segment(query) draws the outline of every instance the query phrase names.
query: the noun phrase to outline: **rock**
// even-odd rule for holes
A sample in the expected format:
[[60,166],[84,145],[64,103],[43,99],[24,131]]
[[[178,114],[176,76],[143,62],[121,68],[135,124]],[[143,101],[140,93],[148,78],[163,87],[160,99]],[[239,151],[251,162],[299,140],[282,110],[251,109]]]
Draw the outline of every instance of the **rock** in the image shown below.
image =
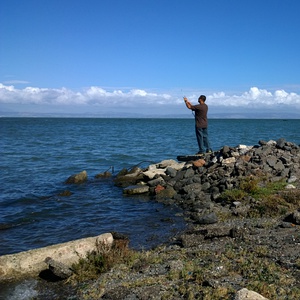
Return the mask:
[[18,253],[0,256],[0,276],[1,280],[13,278],[15,279],[20,278],[27,278],[30,276],[37,276],[42,271],[47,267],[44,261],[47,256],[62,263],[69,267],[81,258],[85,258],[88,252],[96,251],[96,246],[102,243],[111,246],[113,242],[112,234],[107,233],[94,237],[90,237],[59,244]]
[[153,187],[159,185],[163,185],[165,182],[163,178],[162,177],[158,177],[158,178],[153,179],[149,181],[148,182],[147,184],[151,187]]
[[87,173],[86,171],[82,171],[82,172],[73,175],[68,178],[65,183],[68,184],[79,184],[84,183],[87,179]]
[[267,145],[270,146],[276,146],[277,143],[275,142],[277,141],[271,140],[267,142]]
[[295,211],[286,216],[287,217],[283,220],[286,222],[292,223],[293,224],[300,225],[300,211],[298,210]]
[[205,161],[204,159],[198,159],[200,160],[193,161],[193,166],[196,167],[200,167],[204,166],[206,162]]
[[95,178],[108,178],[112,177],[112,173],[111,173],[107,171],[106,172],[97,174],[96,176],[95,174]]
[[157,167],[162,169],[166,169],[167,167],[171,167],[175,169],[175,170],[179,170],[183,168],[185,163],[183,162],[179,163],[176,161],[171,159],[169,160],[165,160],[157,164]]
[[166,175],[165,170],[163,169],[150,169],[152,170],[145,171],[144,170],[143,175],[147,177],[147,178],[151,180],[152,179],[156,176],[159,175]]
[[133,195],[142,194],[149,192],[149,186],[145,185],[131,185],[133,186],[129,186],[125,188],[124,187],[123,194],[129,195]]
[[155,188],[154,190],[156,194],[160,193],[161,191],[165,190],[165,187],[161,186],[163,185],[158,184]]
[[244,288],[240,290],[236,293],[234,300],[268,300],[268,298],[266,298],[259,294],[253,291],[249,290],[245,288]]
[[66,279],[72,275],[74,271],[63,263],[56,260],[54,260],[50,257],[48,257],[45,259],[45,263],[48,264],[49,268],[49,269],[53,274],[61,279]]
[[295,189],[297,188],[293,185],[292,184],[288,184],[288,186],[287,184],[285,188],[290,190],[291,189]]
[[236,160],[236,158],[234,157],[228,157],[230,158],[223,159],[222,163],[223,165],[227,165],[234,164]]
[[259,142],[259,146],[260,144],[262,146],[267,145],[267,141],[263,140],[259,140],[258,144]]
[[289,183],[293,183],[297,181],[299,179],[295,176],[290,176],[292,177],[288,178],[287,182]]
[[177,194],[175,190],[171,187],[166,187],[168,188],[162,189],[158,192],[157,191],[156,198],[158,200],[162,200],[162,199],[166,200],[170,200],[171,199]]
[[221,151],[224,158],[230,157],[230,147],[225,145],[222,149]]
[[134,168],[130,170],[126,175],[125,173],[125,176],[130,177],[136,177],[140,175],[142,171],[142,169],[138,167],[134,167]]
[[277,161],[277,160],[276,156],[271,156],[267,158],[267,163],[270,167],[274,167],[276,165]]
[[190,184],[185,186],[183,189],[186,194],[196,193],[200,193],[202,188],[201,185],[202,184],[196,183],[192,183]]
[[144,178],[144,177],[140,168],[136,167],[137,168],[133,168],[129,173],[126,169],[121,170],[118,174],[114,180],[115,185],[122,187],[125,187],[130,185],[134,185],[143,180]]
[[194,168],[188,168],[185,173],[184,176],[184,178],[190,178],[194,176],[195,174],[195,173],[193,169]]
[[72,192],[68,190],[65,190],[61,192],[58,194],[58,196],[65,197],[71,196],[73,193]]
[[282,147],[283,149],[286,143],[286,140],[283,138],[281,138],[277,140],[276,143],[277,147],[282,149]]
[[297,225],[300,225],[300,211],[295,211],[292,215],[293,223]]
[[177,172],[177,170],[171,167],[167,167],[166,169],[166,173],[165,171],[166,175],[167,175],[173,178],[174,177],[176,176]]
[[216,212],[211,212],[213,213],[210,213],[206,215],[202,216],[198,219],[196,223],[199,224],[213,224],[218,222],[218,218],[216,214],[214,213]]

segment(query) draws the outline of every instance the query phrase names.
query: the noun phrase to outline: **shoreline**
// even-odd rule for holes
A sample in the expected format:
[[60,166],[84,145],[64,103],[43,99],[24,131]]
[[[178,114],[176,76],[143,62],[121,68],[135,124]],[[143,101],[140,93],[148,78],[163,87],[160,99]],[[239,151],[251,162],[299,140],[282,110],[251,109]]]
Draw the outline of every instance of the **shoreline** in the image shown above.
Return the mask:
[[[157,295],[156,299],[163,299],[168,296],[178,299],[184,297],[192,299],[222,299],[220,298],[205,298],[206,293],[220,297],[220,295],[234,297],[245,287],[253,289],[265,297],[259,299],[285,299],[300,294],[300,288],[297,282],[300,277],[300,261],[298,256],[300,241],[299,229],[300,221],[298,214],[300,205],[298,201],[300,184],[299,180],[300,147],[281,139],[277,141],[260,141],[257,147],[224,147],[215,153],[199,159],[182,163],[169,160],[152,165],[145,169],[136,169],[120,172],[115,180],[116,184],[124,189],[124,194],[147,194],[156,201],[169,205],[177,205],[182,208],[189,227],[169,241],[151,250],[139,253],[139,258],[130,265],[121,264],[114,266],[113,270],[99,275],[97,279],[87,284],[85,288],[77,287],[76,299],[99,299],[99,295],[108,299],[123,299],[131,295],[142,299],[150,295]],[[258,191],[270,188],[269,184],[277,188],[270,197],[265,194],[257,195]],[[276,186],[284,182],[280,189]],[[278,283],[279,278],[284,285]]]

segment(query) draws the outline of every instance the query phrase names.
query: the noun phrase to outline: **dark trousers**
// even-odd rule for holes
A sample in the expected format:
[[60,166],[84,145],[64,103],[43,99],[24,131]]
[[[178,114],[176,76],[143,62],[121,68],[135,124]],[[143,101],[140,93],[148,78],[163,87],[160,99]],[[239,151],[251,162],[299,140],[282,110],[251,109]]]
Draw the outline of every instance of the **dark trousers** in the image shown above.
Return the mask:
[[196,126],[196,136],[199,148],[199,152],[201,153],[205,153],[207,151],[211,151],[211,149],[208,137],[208,132],[207,128],[197,128]]

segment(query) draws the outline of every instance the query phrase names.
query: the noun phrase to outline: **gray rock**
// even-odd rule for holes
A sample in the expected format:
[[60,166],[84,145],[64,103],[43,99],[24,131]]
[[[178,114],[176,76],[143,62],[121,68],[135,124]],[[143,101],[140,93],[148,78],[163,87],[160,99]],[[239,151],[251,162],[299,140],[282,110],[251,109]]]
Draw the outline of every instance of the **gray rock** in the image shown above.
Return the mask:
[[258,144],[262,146],[267,145],[267,141],[263,140],[261,140],[257,143],[260,143]]
[[159,184],[162,185],[165,183],[164,179],[161,177],[159,177],[154,179],[149,181],[148,180],[148,184],[151,188],[152,187],[159,185]]
[[199,218],[196,223],[199,224],[213,224],[218,222],[218,218],[216,214],[214,213],[216,212],[212,212]]
[[56,276],[62,279],[66,279],[72,275],[74,271],[64,264],[49,257],[48,256],[45,260],[45,263],[48,264],[49,270]]
[[283,148],[285,146],[286,142],[287,141],[283,138],[281,138],[277,140],[276,143],[278,148]]
[[173,178],[174,177],[176,176],[177,172],[177,170],[171,167],[167,167],[166,170],[166,175],[167,175]]
[[293,183],[297,181],[299,179],[297,177],[293,175],[294,176],[292,176],[286,181],[289,183]]
[[183,188],[184,192],[188,194],[193,193],[198,193],[200,192],[202,188],[201,184],[197,183],[193,183],[188,185],[187,185]]
[[300,225],[300,212],[299,211],[295,211],[292,216],[293,220],[295,224]]
[[194,176],[195,173],[193,169],[192,168],[188,168],[184,175],[184,178],[189,178],[193,176]]
[[271,156],[267,158],[267,161],[266,161],[269,166],[273,168],[273,166],[274,168],[277,162],[277,157],[275,156]]

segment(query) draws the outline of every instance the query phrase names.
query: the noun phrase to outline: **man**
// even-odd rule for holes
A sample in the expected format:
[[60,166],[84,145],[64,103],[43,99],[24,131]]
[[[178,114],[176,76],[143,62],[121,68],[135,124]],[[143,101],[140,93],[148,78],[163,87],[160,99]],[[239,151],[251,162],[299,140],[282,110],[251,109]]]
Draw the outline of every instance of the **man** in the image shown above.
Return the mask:
[[195,112],[195,128],[197,141],[199,148],[199,152],[196,154],[200,155],[204,155],[206,153],[211,153],[212,151],[209,141],[208,136],[208,129],[207,131],[208,124],[207,117],[208,107],[205,103],[206,99],[206,95],[201,95],[198,99],[199,104],[195,105],[193,105],[189,102],[187,98],[185,96],[184,99],[185,103],[188,109],[190,109]]

